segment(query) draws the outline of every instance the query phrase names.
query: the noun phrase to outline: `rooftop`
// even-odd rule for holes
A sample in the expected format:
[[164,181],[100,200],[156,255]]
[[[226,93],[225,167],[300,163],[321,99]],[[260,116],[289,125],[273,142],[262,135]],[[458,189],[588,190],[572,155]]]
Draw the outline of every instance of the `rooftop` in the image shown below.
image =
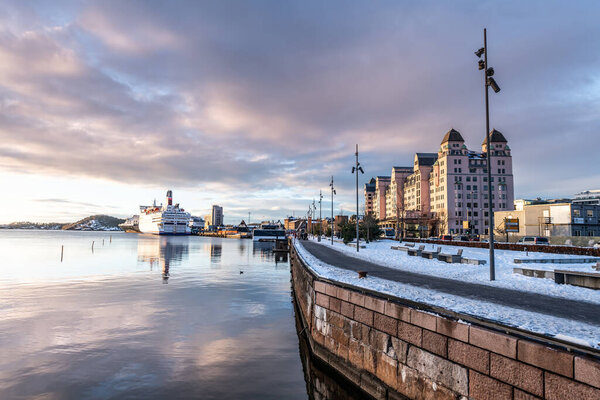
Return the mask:
[[461,134],[456,130],[452,128],[452,129],[447,132],[444,137],[441,143],[442,144],[443,144],[450,141],[457,141],[464,142],[464,140]]

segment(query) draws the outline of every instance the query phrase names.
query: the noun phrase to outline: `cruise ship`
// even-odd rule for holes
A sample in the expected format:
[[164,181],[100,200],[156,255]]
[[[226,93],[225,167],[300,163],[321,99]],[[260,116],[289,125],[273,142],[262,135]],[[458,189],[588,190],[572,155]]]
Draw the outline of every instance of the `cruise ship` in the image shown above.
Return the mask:
[[166,205],[157,206],[155,201],[152,206],[140,206],[139,229],[140,233],[148,233],[162,235],[187,235],[191,234],[191,228],[189,225],[191,215],[183,209],[177,204],[173,205],[172,196],[172,191],[168,189],[166,197]]

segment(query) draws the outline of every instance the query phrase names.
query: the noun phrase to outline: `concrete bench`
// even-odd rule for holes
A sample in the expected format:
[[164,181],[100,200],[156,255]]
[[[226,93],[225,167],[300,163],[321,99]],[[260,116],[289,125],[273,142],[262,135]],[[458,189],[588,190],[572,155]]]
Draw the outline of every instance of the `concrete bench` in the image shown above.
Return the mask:
[[480,265],[484,265],[487,264],[487,260],[472,259],[466,258],[462,258],[461,261],[464,264]]
[[558,270],[554,270],[554,278],[556,283],[561,284],[568,284],[587,288],[596,289],[600,289],[600,273],[596,273],[576,271]]
[[441,247],[438,247],[435,251],[433,250],[430,251],[424,250],[421,252],[421,257],[429,259],[435,259],[441,251]]
[[391,246],[390,249],[395,250],[404,251],[406,252],[409,248],[404,246]]
[[575,264],[592,263],[596,263],[600,260],[597,258],[560,258],[558,259],[547,258],[543,259],[514,259],[514,263],[518,264],[525,263],[541,263],[562,264]]
[[425,249],[425,246],[424,245],[420,245],[418,249],[410,248],[407,251],[408,255],[411,256],[421,256],[421,252]]
[[550,279],[555,279],[554,271],[525,268],[513,268],[513,273],[520,274],[529,277],[543,278]]
[[458,254],[446,254],[442,253],[438,254],[438,260],[447,262],[448,263],[461,263],[462,259],[462,257],[463,249],[459,249],[457,253]]

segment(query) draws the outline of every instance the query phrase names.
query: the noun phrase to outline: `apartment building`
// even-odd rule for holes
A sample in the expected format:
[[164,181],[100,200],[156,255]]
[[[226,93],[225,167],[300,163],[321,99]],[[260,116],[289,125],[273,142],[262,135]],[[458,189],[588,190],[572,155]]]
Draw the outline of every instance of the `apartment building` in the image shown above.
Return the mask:
[[[405,206],[403,212],[420,216],[419,221],[429,219],[427,231],[435,219],[437,234],[488,234],[488,208],[490,201],[494,211],[513,210],[514,188],[511,151],[506,139],[500,131],[493,130],[490,135],[490,149],[492,158],[491,181],[487,178],[487,145],[485,139],[480,151],[468,150],[461,133],[452,128],[444,136],[437,153],[416,153],[411,171],[404,167],[394,167],[391,177],[377,177],[373,199],[375,215],[385,227],[390,225],[396,217],[397,204]],[[488,185],[492,186],[492,198],[488,200]],[[402,185],[403,191],[398,191],[398,185]]]
[[374,214],[374,201],[376,185],[375,186],[376,181],[373,177],[369,182],[364,185],[365,205],[365,215],[370,215]]
[[385,196],[387,188],[391,182],[391,176],[377,176],[375,179],[375,192],[373,200],[373,207],[374,215],[376,219],[381,220],[385,219],[386,213],[386,198]]
[[389,185],[386,190],[386,203],[385,220],[396,219],[397,213],[401,213],[405,210],[404,195],[404,184],[407,177],[413,173],[413,167],[393,167]]

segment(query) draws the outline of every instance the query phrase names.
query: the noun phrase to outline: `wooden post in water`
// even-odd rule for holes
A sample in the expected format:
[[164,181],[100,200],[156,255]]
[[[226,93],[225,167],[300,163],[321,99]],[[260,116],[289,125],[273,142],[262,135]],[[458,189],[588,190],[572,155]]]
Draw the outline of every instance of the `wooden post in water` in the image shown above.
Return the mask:
[[110,239],[109,243],[112,243],[112,235],[110,235]]
[[92,241],[92,247],[91,248],[93,254],[94,251],[94,241]]
[[104,246],[104,238],[102,241],[102,245]]
[[63,262],[64,246],[65,245],[61,245],[61,262]]

